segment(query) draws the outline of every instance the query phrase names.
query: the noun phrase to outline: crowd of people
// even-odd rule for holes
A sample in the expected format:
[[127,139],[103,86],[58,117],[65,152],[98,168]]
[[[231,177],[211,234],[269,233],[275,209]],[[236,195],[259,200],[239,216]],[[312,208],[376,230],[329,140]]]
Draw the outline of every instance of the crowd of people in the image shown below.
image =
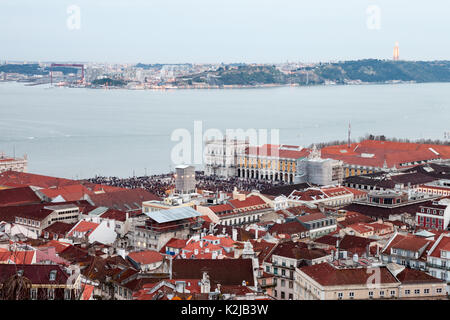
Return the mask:
[[[167,190],[174,188],[175,184],[175,178],[173,173],[165,174],[147,176],[123,178],[97,176],[88,180],[93,183],[119,187],[126,188],[143,188],[152,193],[161,197],[165,196]],[[225,179],[217,177],[204,175],[204,171],[196,171],[196,180],[198,189],[216,192],[216,191],[231,192],[233,191],[235,187],[240,191],[248,191],[257,190],[261,191],[269,188],[275,185],[280,185],[284,183],[280,182],[249,180],[241,178],[231,178]]]
[[261,191],[269,188],[275,185],[280,185],[281,182],[277,182],[258,180],[253,180],[235,177],[226,179],[221,178],[214,176],[206,176],[201,172],[196,172],[197,188],[210,191],[215,191],[232,192],[235,187],[240,191],[249,191],[256,190]]
[[173,174],[160,174],[162,175],[157,175],[137,177],[138,176],[126,178],[110,177],[97,176],[87,180],[93,183],[131,189],[142,188],[156,195],[161,197],[165,196],[167,190],[173,188],[175,182],[174,181]]

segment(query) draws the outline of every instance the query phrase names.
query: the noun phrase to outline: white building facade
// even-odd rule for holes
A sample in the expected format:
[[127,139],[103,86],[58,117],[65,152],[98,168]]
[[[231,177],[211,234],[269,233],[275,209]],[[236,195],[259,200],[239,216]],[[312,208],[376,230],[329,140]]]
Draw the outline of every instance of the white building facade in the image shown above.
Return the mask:
[[210,176],[216,176],[226,178],[235,177],[236,175],[237,160],[238,156],[244,154],[249,144],[247,141],[226,138],[221,140],[210,140],[205,143],[205,175]]

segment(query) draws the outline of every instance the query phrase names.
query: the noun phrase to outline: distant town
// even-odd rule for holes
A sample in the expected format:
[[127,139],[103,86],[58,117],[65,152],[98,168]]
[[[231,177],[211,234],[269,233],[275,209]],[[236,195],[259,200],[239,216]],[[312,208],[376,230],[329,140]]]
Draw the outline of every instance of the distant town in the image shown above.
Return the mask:
[[204,170],[200,171],[191,165],[178,165],[173,172],[158,175],[123,178],[98,176],[83,180],[74,180],[28,173],[28,158],[0,154],[0,300],[322,300],[419,299],[448,300],[450,283],[450,145],[424,142],[403,142],[372,136],[362,140],[312,145],[306,148],[293,145],[250,145],[247,140],[227,139],[206,141]]
[[0,82],[11,81],[22,82],[26,85],[39,85],[48,84],[56,86],[92,88],[123,88],[133,90],[156,89],[213,89],[285,86],[328,85],[345,84],[394,83],[450,82],[450,61],[402,61],[395,58],[391,60],[382,60],[370,59],[353,61],[314,63],[289,62],[277,64],[247,64],[241,63],[225,64],[221,63],[213,64],[193,64],[189,63],[173,64],[138,64],[74,63],[30,62],[3,61],[0,65]]

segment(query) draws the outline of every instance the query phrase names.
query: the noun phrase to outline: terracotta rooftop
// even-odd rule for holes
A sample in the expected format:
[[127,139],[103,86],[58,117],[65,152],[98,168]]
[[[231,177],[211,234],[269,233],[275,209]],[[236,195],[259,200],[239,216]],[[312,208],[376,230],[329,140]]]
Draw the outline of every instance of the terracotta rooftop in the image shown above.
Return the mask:
[[35,192],[29,187],[24,187],[20,188],[13,188],[0,190],[0,206],[10,206],[28,204],[36,204],[41,203],[41,198],[37,196]]
[[211,283],[214,284],[220,283],[222,285],[241,285],[243,281],[246,281],[248,286],[253,286],[254,284],[253,268],[251,259],[223,259],[219,260],[215,259],[175,259],[173,262],[173,279],[201,279],[204,271],[208,273]]
[[350,164],[382,168],[386,161],[387,167],[391,168],[395,166],[399,168],[400,164],[404,164],[419,161],[425,161],[435,159],[450,159],[450,146],[442,145],[437,145],[410,143],[372,140],[366,140],[358,143],[351,143],[350,148],[346,145],[340,145],[328,146],[321,149],[321,154],[323,158],[330,158],[344,161],[345,163]]
[[396,277],[398,280],[404,284],[412,284],[437,283],[441,283],[446,281],[433,277],[425,272],[418,270],[408,268],[404,268],[404,270],[397,274]]
[[251,146],[246,149],[246,154],[250,155],[261,156],[265,156],[278,157],[282,159],[296,159],[303,158],[309,155],[310,151],[309,149],[299,147],[299,146],[278,145],[270,144],[266,144],[260,147],[255,147]]
[[59,187],[68,185],[79,184],[79,181],[47,176],[28,173],[12,171],[6,171],[0,174],[0,185],[8,186],[12,185],[15,186],[19,185],[26,186],[33,186],[43,188]]
[[53,233],[55,234],[64,235],[67,233],[74,227],[75,223],[66,223],[58,221],[57,221],[52,224],[44,229],[43,228],[43,232]]
[[85,233],[85,236],[89,236],[99,225],[100,224],[92,222],[81,220],[83,221],[78,222],[71,230],[68,235],[68,237],[70,237],[74,236],[75,232],[84,233]]
[[[300,268],[301,271],[323,286],[338,286],[361,285],[367,285],[369,278],[374,273],[367,269],[363,268],[341,269],[334,268],[333,266],[328,263],[322,263],[314,265]],[[398,283],[395,277],[391,274],[387,268],[381,267],[379,270],[379,284],[387,284],[391,283],[394,284]]]
[[125,189],[127,190],[120,191],[97,194],[91,195],[90,198],[93,204],[97,206],[101,206],[124,211],[132,211],[141,210],[142,204],[145,201],[156,200],[160,201],[162,199],[157,196],[149,192],[144,189]]
[[412,251],[418,251],[423,248],[429,246],[433,241],[424,239],[426,238],[407,234],[409,235],[396,234],[395,236],[383,252],[390,254],[391,248],[399,249],[403,250]]
[[290,234],[288,235],[297,234],[303,232],[308,232],[308,229],[304,226],[298,221],[294,220],[292,221],[280,224],[277,223],[270,227],[268,231],[271,233],[284,234]]
[[[23,270],[23,276],[28,278],[33,284],[38,285],[36,284],[42,285],[61,284],[65,285],[67,282],[69,276],[60,266],[56,265],[39,265],[35,264],[31,265],[23,264],[0,264],[0,283],[2,283],[7,279],[13,275],[16,274],[17,270]],[[55,280],[50,280],[50,274],[52,271],[56,271],[55,276]]]
[[289,241],[287,242],[283,242],[278,244],[272,251],[271,255],[275,255],[294,259],[299,260],[312,260],[323,257],[328,255],[328,253],[321,249],[312,249],[314,248],[309,249],[307,244],[300,242],[295,242]]

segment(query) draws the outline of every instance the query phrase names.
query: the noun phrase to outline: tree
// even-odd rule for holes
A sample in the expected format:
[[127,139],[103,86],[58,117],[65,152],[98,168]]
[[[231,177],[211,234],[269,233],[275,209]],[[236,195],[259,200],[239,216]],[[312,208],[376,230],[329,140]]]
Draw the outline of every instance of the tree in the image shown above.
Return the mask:
[[5,281],[2,286],[3,290],[2,291],[2,300],[28,300],[30,297],[30,291],[32,287],[32,283],[28,278],[16,273],[7,279]]

